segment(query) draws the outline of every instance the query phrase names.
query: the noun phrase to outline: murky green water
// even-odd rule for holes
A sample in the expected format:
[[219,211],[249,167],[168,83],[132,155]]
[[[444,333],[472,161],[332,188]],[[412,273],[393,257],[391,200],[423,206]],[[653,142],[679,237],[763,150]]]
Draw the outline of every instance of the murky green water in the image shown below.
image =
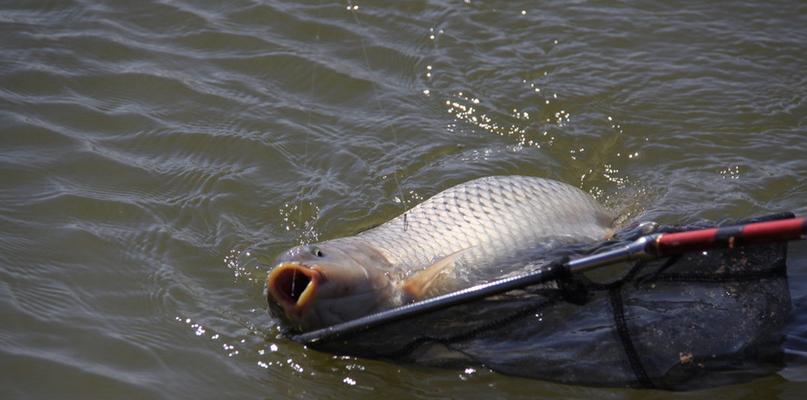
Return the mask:
[[526,174],[560,179],[589,191],[628,220],[651,219],[670,223],[749,216],[787,209],[807,215],[807,6],[797,1],[756,2],[456,1],[268,1],[62,1],[5,1],[0,6],[0,392],[2,398],[414,398],[800,398],[807,387],[803,356],[807,350],[807,246],[794,244],[790,268],[794,313],[786,346],[792,361],[781,374],[734,386],[681,394],[623,389],[577,387],[501,376],[476,365],[458,371],[318,354],[277,336],[261,295],[264,263],[294,243],[350,234],[388,219],[420,200],[457,183],[488,174]]

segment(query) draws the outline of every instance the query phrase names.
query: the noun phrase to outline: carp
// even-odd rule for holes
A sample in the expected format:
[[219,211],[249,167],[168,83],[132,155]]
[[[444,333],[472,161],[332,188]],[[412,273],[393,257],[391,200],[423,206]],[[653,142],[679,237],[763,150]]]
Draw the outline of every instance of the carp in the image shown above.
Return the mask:
[[278,256],[266,280],[266,294],[271,311],[292,330],[306,331],[336,324],[466,287],[479,281],[479,277],[508,273],[498,268],[519,255],[570,243],[591,242],[608,238],[613,232],[614,217],[588,194],[573,186],[544,178],[521,176],[491,176],[473,180],[442,191],[390,221],[355,235],[294,247]]

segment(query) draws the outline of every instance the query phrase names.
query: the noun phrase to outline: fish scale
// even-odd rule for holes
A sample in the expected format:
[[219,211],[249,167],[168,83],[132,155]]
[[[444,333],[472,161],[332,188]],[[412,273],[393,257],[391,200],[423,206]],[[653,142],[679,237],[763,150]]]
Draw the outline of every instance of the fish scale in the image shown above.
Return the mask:
[[464,250],[462,258],[464,264],[482,268],[498,263],[517,252],[541,245],[542,238],[561,238],[571,241],[597,240],[607,237],[613,219],[607,211],[586,193],[568,184],[536,177],[516,176],[494,176],[473,180],[441,192],[398,217],[352,238],[371,244],[384,254],[394,266],[407,270],[423,267],[442,257]]

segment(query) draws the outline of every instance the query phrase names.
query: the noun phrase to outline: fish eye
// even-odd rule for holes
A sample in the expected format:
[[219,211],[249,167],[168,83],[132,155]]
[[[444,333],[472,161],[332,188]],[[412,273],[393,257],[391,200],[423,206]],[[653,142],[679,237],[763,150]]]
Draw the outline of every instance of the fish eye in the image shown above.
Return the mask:
[[311,248],[311,254],[317,257],[323,257],[324,255],[320,248],[315,246]]

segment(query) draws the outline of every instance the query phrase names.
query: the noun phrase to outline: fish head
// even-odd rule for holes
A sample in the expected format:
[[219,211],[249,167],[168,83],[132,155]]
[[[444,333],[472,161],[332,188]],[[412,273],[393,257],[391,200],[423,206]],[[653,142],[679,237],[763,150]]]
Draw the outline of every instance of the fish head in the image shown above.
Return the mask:
[[271,312],[282,320],[291,329],[301,331],[316,329],[361,317],[390,306],[394,300],[394,287],[389,277],[390,265],[384,256],[366,243],[338,240],[294,247],[283,253],[276,259],[274,268],[269,272],[266,282],[267,299]]

